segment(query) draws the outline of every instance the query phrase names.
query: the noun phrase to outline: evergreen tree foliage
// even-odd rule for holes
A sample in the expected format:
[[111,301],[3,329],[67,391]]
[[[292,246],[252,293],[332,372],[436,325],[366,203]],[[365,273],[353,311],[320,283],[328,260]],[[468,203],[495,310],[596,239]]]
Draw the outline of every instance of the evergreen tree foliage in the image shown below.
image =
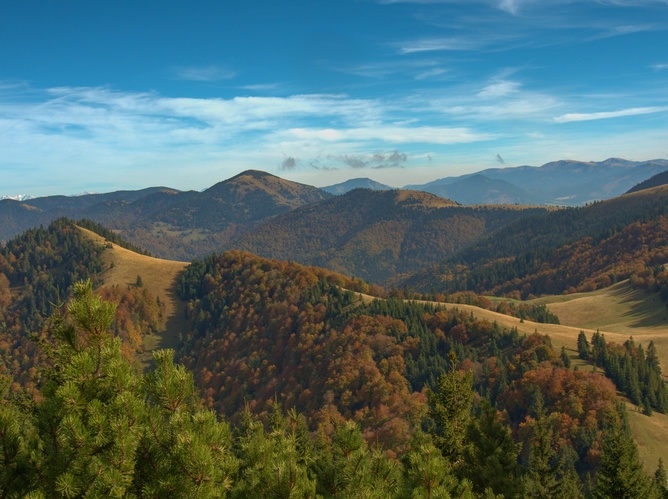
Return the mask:
[[406,496],[421,499],[442,498],[446,499],[455,498],[469,499],[474,497],[471,482],[465,479],[460,481],[454,475],[450,464],[438,449],[431,442],[427,441],[416,444],[406,458]]
[[262,424],[247,411],[244,416],[237,439],[237,452],[241,461],[238,481],[233,490],[232,497],[245,498],[249,497],[278,498],[301,498],[314,497],[316,492],[316,480],[310,477],[308,469],[309,461],[300,447],[296,428],[292,425],[287,425],[283,416],[275,412],[270,430],[267,432]]
[[606,433],[602,445],[600,470],[597,475],[597,480],[594,492],[595,497],[602,498],[636,499],[643,497],[648,497],[651,492],[651,482],[649,478],[643,471],[636,446],[632,439],[628,429],[623,423],[615,423]]
[[325,443],[321,444],[318,458],[315,464],[315,468],[318,480],[318,492],[325,497],[378,498],[392,497],[401,489],[402,481],[402,470],[397,462],[389,459],[380,449],[369,449],[360,431],[359,426],[349,421],[338,425],[332,436],[331,443]]
[[513,440],[509,426],[505,425],[501,420],[497,411],[488,403],[483,400],[479,412],[466,428],[466,437],[469,443],[463,450],[464,465],[462,469],[462,474],[472,481],[474,492],[481,494],[490,489],[495,494],[501,494],[507,498],[523,497],[523,486],[521,478],[521,469],[518,462],[518,456],[522,446]]
[[591,349],[590,344],[588,340],[584,331],[580,331],[577,341],[577,345],[579,357],[584,360],[589,360],[591,353]]
[[571,362],[570,357],[564,346],[562,346],[561,353],[560,357],[564,365],[564,367],[569,368],[571,367]]
[[463,373],[456,371],[453,364],[452,369],[441,376],[435,389],[428,392],[429,410],[429,415],[435,423],[434,436],[434,443],[442,452],[445,458],[456,468],[461,465],[465,445],[466,431],[470,421],[473,398],[472,381],[472,372]]
[[162,350],[154,353],[155,370],[146,375],[145,383],[148,404],[145,409],[145,426],[148,431],[144,431],[139,446],[142,458],[137,462],[137,492],[150,497],[224,497],[231,488],[238,463],[232,452],[232,438],[228,423],[218,421],[215,412],[200,407],[192,375],[182,366],[174,364],[172,350]]
[[51,356],[56,367],[50,372],[51,378],[43,389],[44,400],[35,407],[36,425],[41,442],[33,458],[36,470],[41,470],[35,485],[47,497],[111,496],[122,497],[131,489],[138,446],[142,430],[143,400],[140,381],[129,364],[121,356],[120,339],[108,336],[107,332],[114,319],[115,306],[93,294],[91,281],[74,284],[74,299],[67,308],[68,316],[56,316],[52,330],[56,341]]
[[664,381],[657,355],[655,345],[651,341],[646,356],[642,346],[636,344],[632,337],[621,346],[613,343],[606,343],[604,335],[597,331],[592,337],[591,359],[595,365],[603,368],[606,374],[621,391],[625,392],[634,404],[643,407],[645,414],[651,415],[653,409],[663,413],[668,412],[668,390]]
[[16,405],[8,400],[10,380],[5,377],[0,377],[0,497],[11,497],[16,495],[16,491],[27,491],[33,484],[31,450],[38,446],[38,442],[33,421],[25,417]]
[[658,465],[653,478],[653,484],[657,497],[663,499],[668,498],[668,475],[666,472],[665,466],[662,458],[659,459]]

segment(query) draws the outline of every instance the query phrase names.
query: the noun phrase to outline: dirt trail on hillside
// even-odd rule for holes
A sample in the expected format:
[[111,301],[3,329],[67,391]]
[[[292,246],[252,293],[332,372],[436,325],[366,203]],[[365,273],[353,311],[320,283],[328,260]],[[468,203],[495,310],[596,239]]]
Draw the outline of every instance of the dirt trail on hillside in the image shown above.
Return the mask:
[[[179,274],[189,263],[167,260],[144,256],[111,243],[111,248],[103,253],[105,269],[101,274],[105,286],[121,286],[134,285],[137,280],[137,275],[141,277],[142,284],[153,296],[158,297],[163,305],[163,312],[165,316],[165,328],[157,334],[144,336],[144,352],[138,357],[144,370],[152,364],[152,351],[164,348],[177,348],[180,334],[185,331],[186,326],[185,313],[185,303],[179,299],[176,290],[176,282]],[[86,229],[80,228],[89,238],[102,245],[110,244],[104,238],[93,232]]]

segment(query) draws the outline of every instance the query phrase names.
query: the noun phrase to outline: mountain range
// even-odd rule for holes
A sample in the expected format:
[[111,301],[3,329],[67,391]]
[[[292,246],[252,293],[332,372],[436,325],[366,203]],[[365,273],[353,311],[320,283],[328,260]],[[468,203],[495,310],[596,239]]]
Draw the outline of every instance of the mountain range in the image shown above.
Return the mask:
[[[355,179],[322,189],[290,181],[256,170],[246,171],[200,192],[161,187],[72,197],[52,196],[19,201],[7,199],[0,201],[0,241],[4,241],[30,228],[45,225],[58,218],[89,219],[119,233],[126,239],[160,257],[186,261],[218,251],[241,248],[272,258],[294,259],[303,263],[326,266],[348,274],[385,284],[395,277],[447,259],[512,222],[546,210],[545,204],[575,204],[620,194],[637,184],[668,168],[667,160],[639,162],[611,159],[598,163],[559,161],[536,167],[498,168],[460,177],[449,177],[408,189],[396,190],[368,179]],[[515,205],[535,206],[529,210]]]
[[668,160],[661,159],[638,162],[615,158],[611,158],[601,162],[587,162],[568,160],[551,162],[539,167],[527,166],[486,169],[476,173],[455,177],[447,177],[420,185],[408,185],[403,188],[425,191],[466,204],[502,203],[537,204],[576,206],[621,195],[633,186],[657,174],[668,170]]

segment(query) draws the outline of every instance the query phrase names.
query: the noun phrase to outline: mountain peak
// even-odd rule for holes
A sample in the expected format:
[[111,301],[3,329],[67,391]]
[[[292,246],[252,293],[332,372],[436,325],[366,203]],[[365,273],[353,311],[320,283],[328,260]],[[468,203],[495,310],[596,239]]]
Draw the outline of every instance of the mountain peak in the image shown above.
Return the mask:
[[228,182],[243,178],[248,177],[255,179],[276,178],[280,178],[267,172],[260,170],[249,169],[242,172],[223,182]]
[[322,188],[323,191],[336,195],[341,195],[358,188],[367,189],[378,191],[387,190],[392,190],[393,188],[387,185],[380,183],[369,178],[353,178],[355,179],[350,179],[338,184],[327,186]]

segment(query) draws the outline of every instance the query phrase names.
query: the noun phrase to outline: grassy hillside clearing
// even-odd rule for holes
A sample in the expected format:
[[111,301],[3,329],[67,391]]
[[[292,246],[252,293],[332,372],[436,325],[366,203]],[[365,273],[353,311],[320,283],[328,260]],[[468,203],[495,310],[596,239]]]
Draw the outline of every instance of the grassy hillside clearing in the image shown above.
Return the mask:
[[134,285],[137,280],[137,275],[141,277],[143,287],[147,288],[150,293],[159,298],[164,307],[164,311],[166,322],[165,329],[158,335],[144,336],[144,343],[145,353],[139,358],[145,367],[150,363],[152,351],[161,348],[176,348],[179,335],[186,327],[184,311],[185,304],[179,299],[176,290],[176,280],[179,273],[187,266],[189,262],[183,262],[159,259],[138,254],[112,243],[107,242],[104,238],[89,230],[80,228],[88,237],[102,245],[111,245],[110,249],[104,252],[105,264],[105,270],[101,275],[105,286],[122,286]]
[[657,348],[664,373],[668,372],[668,310],[655,293],[648,293],[641,289],[633,289],[627,281],[623,281],[607,288],[588,293],[546,297],[534,300],[538,304],[545,303],[551,311],[557,315],[563,325],[592,330],[599,328],[605,335],[607,340],[623,343],[631,336],[645,347],[653,340]]

